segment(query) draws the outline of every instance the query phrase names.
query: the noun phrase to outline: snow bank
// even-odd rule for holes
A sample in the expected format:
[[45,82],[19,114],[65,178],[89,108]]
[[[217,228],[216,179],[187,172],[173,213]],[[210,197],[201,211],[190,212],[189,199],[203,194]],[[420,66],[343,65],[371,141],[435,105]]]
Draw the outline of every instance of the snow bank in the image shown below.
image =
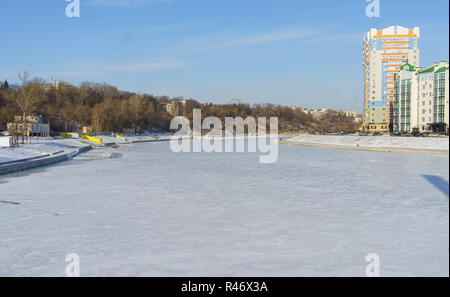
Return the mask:
[[335,145],[353,147],[386,148],[399,148],[422,149],[445,150],[449,150],[449,137],[404,137],[382,136],[351,136],[329,135],[302,135],[304,136],[295,137],[288,140],[288,142],[312,144]]
[[22,159],[24,159],[36,157],[41,155],[40,153],[32,151],[29,151],[22,148],[12,148],[14,147],[6,148],[1,148],[0,146],[0,164],[2,163],[14,161]]
[[40,139],[41,143],[36,143],[38,142],[34,139],[30,141],[36,141],[35,143],[21,145],[17,147],[0,148],[0,164],[15,161],[49,155],[66,153],[69,154],[74,152],[81,148],[87,146],[80,141],[73,139],[58,139],[46,138],[44,139]]
[[104,144],[123,144],[132,143],[135,141],[149,141],[160,140],[169,139],[171,138],[171,134],[163,133],[159,134],[145,134],[141,135],[127,134],[123,134],[122,136],[118,137],[104,135],[94,136],[102,140]]

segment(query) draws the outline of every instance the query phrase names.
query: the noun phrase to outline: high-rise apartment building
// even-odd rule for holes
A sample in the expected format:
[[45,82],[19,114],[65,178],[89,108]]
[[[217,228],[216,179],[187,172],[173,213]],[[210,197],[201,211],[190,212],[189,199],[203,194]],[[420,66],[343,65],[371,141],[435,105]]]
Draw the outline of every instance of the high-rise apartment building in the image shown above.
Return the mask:
[[393,130],[393,113],[395,74],[399,73],[400,67],[406,63],[418,67],[420,62],[419,58],[420,54],[418,47],[418,40],[420,36],[420,29],[417,27],[410,29],[399,26],[392,26],[382,30],[372,29],[367,33],[364,39],[363,50],[363,130],[369,132],[388,132]]

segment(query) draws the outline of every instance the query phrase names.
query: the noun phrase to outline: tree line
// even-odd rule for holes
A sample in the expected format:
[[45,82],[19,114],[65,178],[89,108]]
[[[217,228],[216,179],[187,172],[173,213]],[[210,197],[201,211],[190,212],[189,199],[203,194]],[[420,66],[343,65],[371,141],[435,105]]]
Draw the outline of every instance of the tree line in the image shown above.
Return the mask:
[[[183,99],[178,97],[156,96],[148,94],[139,94],[120,90],[115,86],[91,82],[84,82],[76,86],[62,82],[49,83],[39,78],[31,78],[29,73],[25,72],[19,75],[19,84],[10,84],[6,81],[0,84],[0,130],[6,130],[6,123],[13,121],[15,115],[27,116],[38,115],[44,118],[51,126],[53,132],[79,132],[85,127],[90,127],[92,132],[117,132],[138,133],[149,130],[168,131],[170,127],[170,122],[175,114],[168,112],[164,106],[169,103],[179,101]],[[215,116],[223,120],[227,117],[279,117],[279,131],[284,132],[321,132],[356,131],[359,125],[352,117],[336,111],[330,110],[318,117],[305,112],[301,109],[293,109],[289,107],[271,104],[260,104],[252,105],[240,103],[221,104],[201,103],[193,99],[187,99],[183,108],[175,115],[182,115],[192,119],[192,109],[197,108],[202,109],[202,117]]]

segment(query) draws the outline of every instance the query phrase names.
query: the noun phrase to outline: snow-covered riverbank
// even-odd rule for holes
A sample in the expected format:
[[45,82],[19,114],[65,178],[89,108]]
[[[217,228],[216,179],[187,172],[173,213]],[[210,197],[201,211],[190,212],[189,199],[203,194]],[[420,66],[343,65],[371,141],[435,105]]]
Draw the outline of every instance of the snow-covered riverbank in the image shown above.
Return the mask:
[[129,144],[145,142],[162,141],[170,140],[170,134],[152,134],[140,136],[132,135],[126,135],[117,137],[104,135],[94,137],[101,140],[103,143],[98,143],[76,137],[69,139],[61,137],[32,137],[27,140],[27,143],[12,147],[0,147],[0,165],[13,162],[17,162],[24,160],[34,159],[51,155],[62,154],[71,154],[86,146],[97,146],[113,144]]
[[16,147],[0,148],[0,165],[5,163],[14,162],[26,159],[44,157],[50,155],[60,154],[64,153],[69,154],[76,151],[81,148],[89,145],[88,143],[84,143],[78,140],[66,139],[56,139],[49,137],[44,138],[35,138],[31,139],[30,143],[23,144]]
[[344,149],[367,150],[388,152],[423,153],[427,153],[448,154],[449,148],[449,137],[404,137],[382,136],[363,136],[319,135],[301,135],[303,136],[293,137],[281,143],[288,144],[317,147]]
[[[92,146],[86,143],[80,141],[68,139],[63,139],[43,138],[41,139],[32,139],[30,143],[24,144],[16,147],[0,148],[0,175],[9,174],[15,172],[26,170],[38,167],[51,165],[60,162],[64,161],[86,151],[90,150]],[[32,143],[33,140],[37,142]]]

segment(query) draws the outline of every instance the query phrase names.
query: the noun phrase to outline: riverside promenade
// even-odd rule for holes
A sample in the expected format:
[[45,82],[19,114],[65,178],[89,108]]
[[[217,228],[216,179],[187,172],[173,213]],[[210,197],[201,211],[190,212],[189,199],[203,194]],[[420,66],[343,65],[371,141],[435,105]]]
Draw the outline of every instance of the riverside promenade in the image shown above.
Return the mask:
[[75,140],[45,138],[41,143],[27,144],[9,148],[0,148],[0,175],[3,175],[54,164],[67,160],[92,149],[94,147],[90,144]]
[[78,155],[99,147],[112,146],[117,146],[131,144],[162,142],[170,141],[171,137],[166,133],[161,135],[148,135],[142,136],[130,135],[122,136],[124,135],[109,136],[105,135],[97,136],[85,136],[69,138],[59,137],[31,138],[31,142],[17,147],[4,148],[0,148],[0,176],[3,175],[54,164],[74,158]]

